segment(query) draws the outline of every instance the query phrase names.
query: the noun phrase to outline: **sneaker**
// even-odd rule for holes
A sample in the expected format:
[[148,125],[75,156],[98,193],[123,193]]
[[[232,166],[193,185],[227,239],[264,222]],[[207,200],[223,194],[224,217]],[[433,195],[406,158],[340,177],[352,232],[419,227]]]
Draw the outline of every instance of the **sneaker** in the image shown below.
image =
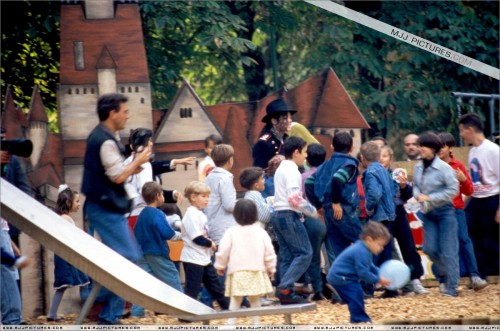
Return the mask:
[[447,293],[447,287],[445,283],[439,283],[439,289],[440,293],[444,294]]
[[291,304],[296,304],[309,302],[308,300],[292,292],[291,290],[287,289],[277,289],[276,294],[276,296],[279,300],[282,305]]
[[305,284],[296,284],[294,287],[294,292],[298,294],[306,294],[308,295],[314,293],[314,290],[313,290],[311,285],[309,284],[303,285]]
[[429,291],[423,287],[423,286],[420,281],[421,280],[416,279],[414,280],[412,280],[413,290],[414,293],[418,295],[424,295],[429,294]]
[[488,282],[478,276],[472,276],[470,282],[471,287],[474,291],[478,291],[484,288],[488,285]]
[[456,289],[451,289],[447,290],[444,294],[443,292],[443,296],[452,297],[458,297],[458,291],[457,293]]
[[270,306],[275,304],[275,301],[273,301],[263,297],[259,298],[261,306]]
[[47,322],[60,322],[64,320],[64,318],[57,316],[55,317],[47,317]]

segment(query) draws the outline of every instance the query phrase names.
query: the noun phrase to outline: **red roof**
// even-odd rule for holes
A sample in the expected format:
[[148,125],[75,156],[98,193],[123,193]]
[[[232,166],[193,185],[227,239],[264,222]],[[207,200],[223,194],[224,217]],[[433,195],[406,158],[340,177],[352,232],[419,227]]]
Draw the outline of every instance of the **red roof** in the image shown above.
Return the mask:
[[[118,83],[132,83],[145,82],[149,83],[148,70],[139,9],[138,4],[126,4],[116,3],[115,19],[98,19],[86,20],[81,4],[66,4],[61,6],[60,29],[61,50],[60,63],[60,84],[97,84],[97,67],[106,68],[113,67],[113,62],[116,66],[116,77]],[[76,70],[74,56],[74,41],[83,41],[84,65],[84,70]]]
[[14,101],[10,86],[8,86],[6,92],[1,119],[1,126],[6,130],[5,139],[9,139],[22,138],[24,137],[21,123],[19,119],[22,116],[18,113],[23,111],[16,107]]
[[35,121],[39,121],[41,122],[48,123],[48,119],[42,99],[37,85],[35,85],[33,90],[30,107],[28,123]]
[[310,125],[314,127],[335,128],[371,128],[349,95],[333,70],[330,67],[326,72],[326,79],[322,91],[321,98],[315,115],[314,122]]

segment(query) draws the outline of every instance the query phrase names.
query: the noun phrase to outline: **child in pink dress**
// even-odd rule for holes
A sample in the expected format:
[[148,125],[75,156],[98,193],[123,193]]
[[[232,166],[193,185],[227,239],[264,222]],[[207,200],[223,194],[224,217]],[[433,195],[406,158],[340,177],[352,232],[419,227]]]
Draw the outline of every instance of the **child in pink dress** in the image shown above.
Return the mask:
[[[248,297],[251,307],[260,307],[260,297],[272,291],[271,279],[276,271],[276,255],[270,238],[266,231],[256,224],[257,218],[257,207],[253,201],[246,199],[241,199],[236,203],[233,214],[238,225],[227,229],[220,242],[214,265],[219,275],[227,274],[225,286],[225,295],[230,298],[230,310],[238,309],[244,296]],[[259,317],[255,316],[253,320],[254,325],[259,323]],[[228,319],[228,324],[235,324],[235,318]]]

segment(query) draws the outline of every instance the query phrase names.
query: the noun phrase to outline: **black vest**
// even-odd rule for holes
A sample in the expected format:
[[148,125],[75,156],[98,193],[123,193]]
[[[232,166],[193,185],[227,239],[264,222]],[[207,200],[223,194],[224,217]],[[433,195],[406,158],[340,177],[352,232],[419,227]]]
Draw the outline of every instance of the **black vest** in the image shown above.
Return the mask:
[[84,170],[82,186],[82,193],[86,195],[86,199],[98,204],[102,207],[111,211],[121,213],[126,213],[130,211],[130,204],[123,184],[115,184],[106,176],[105,171],[100,158],[100,150],[103,143],[107,140],[114,140],[123,156],[125,152],[125,148],[101,123],[93,129],[87,140],[87,143],[84,162]]

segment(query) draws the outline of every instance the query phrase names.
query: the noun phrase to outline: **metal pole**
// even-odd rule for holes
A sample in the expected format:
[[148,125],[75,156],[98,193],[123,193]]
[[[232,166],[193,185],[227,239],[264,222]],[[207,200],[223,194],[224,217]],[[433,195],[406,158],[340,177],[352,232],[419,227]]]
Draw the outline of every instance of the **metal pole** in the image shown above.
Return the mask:
[[495,132],[494,110],[494,99],[492,98],[490,98],[488,102],[489,108],[489,112],[490,130],[490,140],[494,142],[495,140],[494,134]]
[[94,281],[92,289],[88,297],[83,306],[79,316],[74,324],[78,325],[82,325],[83,322],[92,307],[99,292],[102,287],[102,285]]
[[[460,118],[462,114],[461,113],[461,109],[462,99],[461,97],[457,97],[456,100],[457,110],[458,118]],[[463,146],[463,140],[461,136],[459,134],[459,147]]]

